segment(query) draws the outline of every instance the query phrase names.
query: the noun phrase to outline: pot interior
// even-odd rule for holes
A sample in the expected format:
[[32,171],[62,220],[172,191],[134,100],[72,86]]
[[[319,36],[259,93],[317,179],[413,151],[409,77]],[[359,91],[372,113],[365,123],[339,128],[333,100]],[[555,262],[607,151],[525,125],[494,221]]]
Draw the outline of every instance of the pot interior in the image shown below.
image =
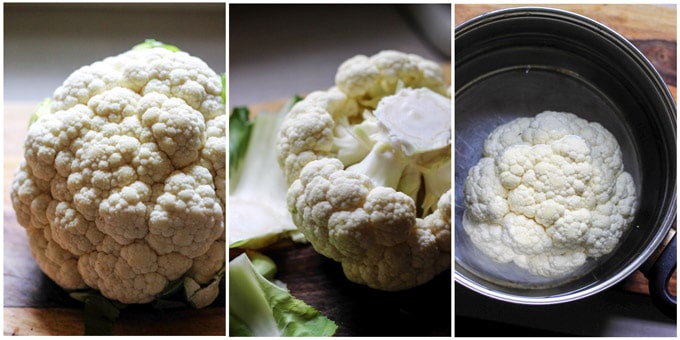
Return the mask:
[[[592,294],[616,283],[638,268],[660,243],[675,218],[676,157],[675,126],[675,105],[664,83],[646,59],[623,38],[591,20],[563,11],[540,9],[517,9],[497,12],[473,20],[456,28],[455,47],[455,243],[456,279],[461,283],[489,296],[523,303],[546,303],[570,300]],[[566,277],[548,278],[533,275],[513,264],[497,264],[477,250],[461,227],[464,208],[462,187],[469,169],[480,159],[483,142],[493,129],[518,117],[530,117],[547,110],[571,112],[586,120],[600,123],[616,136],[622,151],[624,169],[632,175],[636,183],[638,198],[638,213],[616,250],[607,256],[589,260],[580,270]]]

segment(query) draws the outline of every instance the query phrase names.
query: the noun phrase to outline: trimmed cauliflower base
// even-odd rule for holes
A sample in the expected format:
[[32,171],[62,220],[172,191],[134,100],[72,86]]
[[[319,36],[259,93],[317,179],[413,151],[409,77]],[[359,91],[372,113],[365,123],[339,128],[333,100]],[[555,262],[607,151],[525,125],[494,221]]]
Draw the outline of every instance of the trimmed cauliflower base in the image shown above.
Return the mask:
[[464,199],[466,208],[463,218],[464,229],[472,241],[484,254],[501,263],[512,262],[534,274],[547,277],[565,276],[584,264],[587,258],[597,258],[612,251],[635,216],[636,206],[636,191],[632,176],[624,171],[620,148],[614,136],[598,123],[590,123],[573,114],[546,111],[533,118],[520,118],[495,129],[484,142],[483,157],[470,171],[464,185]]
[[441,67],[416,55],[393,51],[383,51],[370,57],[361,55],[348,59],[337,69],[335,86],[325,91],[315,91],[293,107],[282,124],[277,145],[279,163],[289,184],[287,199],[294,223],[319,253],[341,263],[348,280],[378,289],[392,291],[407,289],[423,284],[450,267],[451,191],[451,100]]
[[186,275],[206,284],[225,264],[225,210],[226,116],[221,97],[221,79],[204,62],[183,52],[172,52],[162,48],[130,51],[81,68],[70,75],[54,94],[50,111],[30,126],[25,142],[25,157],[15,175],[11,190],[11,198],[19,223],[26,228],[33,256],[45,274],[65,289],[95,288],[107,297],[126,303],[148,303],[171,282]]

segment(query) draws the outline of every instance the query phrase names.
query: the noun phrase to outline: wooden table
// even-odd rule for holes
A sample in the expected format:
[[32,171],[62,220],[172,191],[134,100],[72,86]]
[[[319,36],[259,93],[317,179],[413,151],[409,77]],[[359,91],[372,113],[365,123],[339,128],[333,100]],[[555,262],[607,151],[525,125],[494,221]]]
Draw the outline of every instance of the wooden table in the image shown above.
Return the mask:
[[[31,256],[25,231],[18,223],[9,197],[10,185],[15,171],[23,154],[22,147],[27,127],[28,118],[38,103],[18,103],[6,102],[4,106],[4,175],[3,180],[4,218],[4,335],[82,335],[84,331],[83,323],[82,304],[72,299],[59,287],[42,273]],[[225,298],[221,297],[213,306],[200,310],[186,309],[163,312],[144,307],[128,307],[122,313],[113,330],[113,335],[226,335],[226,319]]]
[[[614,30],[629,40],[650,60],[665,81],[671,93],[677,101],[676,56],[677,33],[676,28],[676,11],[675,7],[655,5],[616,5],[612,4],[588,5],[584,4],[574,5],[531,5],[543,7],[557,8],[577,13],[598,21]],[[454,27],[477,16],[488,12],[505,8],[517,7],[519,5],[482,5],[460,4],[454,6]],[[647,280],[641,272],[637,271],[621,284],[622,289],[636,293],[649,294]],[[677,284],[675,272],[668,287],[672,294],[676,295]]]

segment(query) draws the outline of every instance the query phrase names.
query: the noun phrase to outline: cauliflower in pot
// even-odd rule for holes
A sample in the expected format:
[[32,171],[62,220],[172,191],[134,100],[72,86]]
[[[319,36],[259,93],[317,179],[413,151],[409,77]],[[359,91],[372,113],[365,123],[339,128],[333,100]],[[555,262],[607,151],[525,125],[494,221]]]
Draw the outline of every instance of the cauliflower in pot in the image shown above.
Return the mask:
[[631,175],[623,169],[621,150],[615,137],[600,124],[584,120],[571,113],[545,111],[532,118],[520,118],[495,129],[484,142],[482,159],[469,170],[463,189],[466,209],[463,216],[464,229],[477,248],[497,262],[512,262],[534,274],[546,277],[558,277],[570,274],[583,265],[587,258],[596,258],[612,252],[636,214],[636,189]]
[[[63,288],[71,290],[89,288],[99,290],[105,297],[125,303],[146,303],[151,301],[173,281],[186,278],[200,285],[210,284],[225,265],[225,209],[226,117],[220,77],[201,60],[186,53],[155,44],[147,44],[81,68],[72,73],[41,108],[26,134],[24,158],[15,174],[11,189],[11,199],[19,223],[26,228],[33,256],[43,272]],[[205,305],[214,300],[217,294],[209,294],[201,304]]]
[[345,61],[338,69],[334,86],[327,90],[313,92],[293,107],[281,127],[277,146],[279,163],[289,184],[287,199],[294,223],[318,252],[341,263],[347,279],[375,288],[391,291],[407,289],[423,284],[450,267],[451,191],[451,104],[449,89],[440,66],[419,56],[395,51],[384,51],[370,57],[360,55]]

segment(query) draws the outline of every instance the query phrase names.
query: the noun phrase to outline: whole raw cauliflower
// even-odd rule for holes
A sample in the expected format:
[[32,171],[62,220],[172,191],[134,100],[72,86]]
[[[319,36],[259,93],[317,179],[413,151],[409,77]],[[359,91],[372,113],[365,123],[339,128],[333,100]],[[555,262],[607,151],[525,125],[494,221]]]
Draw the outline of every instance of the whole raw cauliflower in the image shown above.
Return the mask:
[[416,55],[393,51],[384,51],[370,57],[360,55],[345,61],[338,69],[335,86],[325,91],[315,91],[292,107],[281,127],[278,143],[279,163],[289,184],[287,199],[294,223],[318,252],[341,263],[347,279],[375,288],[390,291],[407,289],[423,284],[450,267],[451,191],[451,102],[442,69],[436,64]]
[[582,266],[588,257],[597,258],[612,251],[635,216],[636,206],[636,190],[632,176],[623,169],[621,150],[614,136],[599,123],[590,123],[573,114],[547,111],[532,118],[520,118],[497,128],[486,139],[483,149],[483,157],[469,172],[464,185],[464,199],[466,208],[463,218],[464,229],[477,247],[494,260],[505,263],[511,261],[537,275],[552,277],[567,275]]
[[172,281],[187,277],[200,284],[208,284],[225,265],[225,211],[226,115],[221,93],[221,78],[202,61],[184,52],[152,47],[131,50],[78,69],[55,91],[50,105],[43,108],[39,119],[30,125],[24,145],[25,157],[15,175],[11,189],[11,199],[19,223],[26,228],[33,256],[45,274],[65,289],[95,288],[106,297],[126,303],[148,303]]

